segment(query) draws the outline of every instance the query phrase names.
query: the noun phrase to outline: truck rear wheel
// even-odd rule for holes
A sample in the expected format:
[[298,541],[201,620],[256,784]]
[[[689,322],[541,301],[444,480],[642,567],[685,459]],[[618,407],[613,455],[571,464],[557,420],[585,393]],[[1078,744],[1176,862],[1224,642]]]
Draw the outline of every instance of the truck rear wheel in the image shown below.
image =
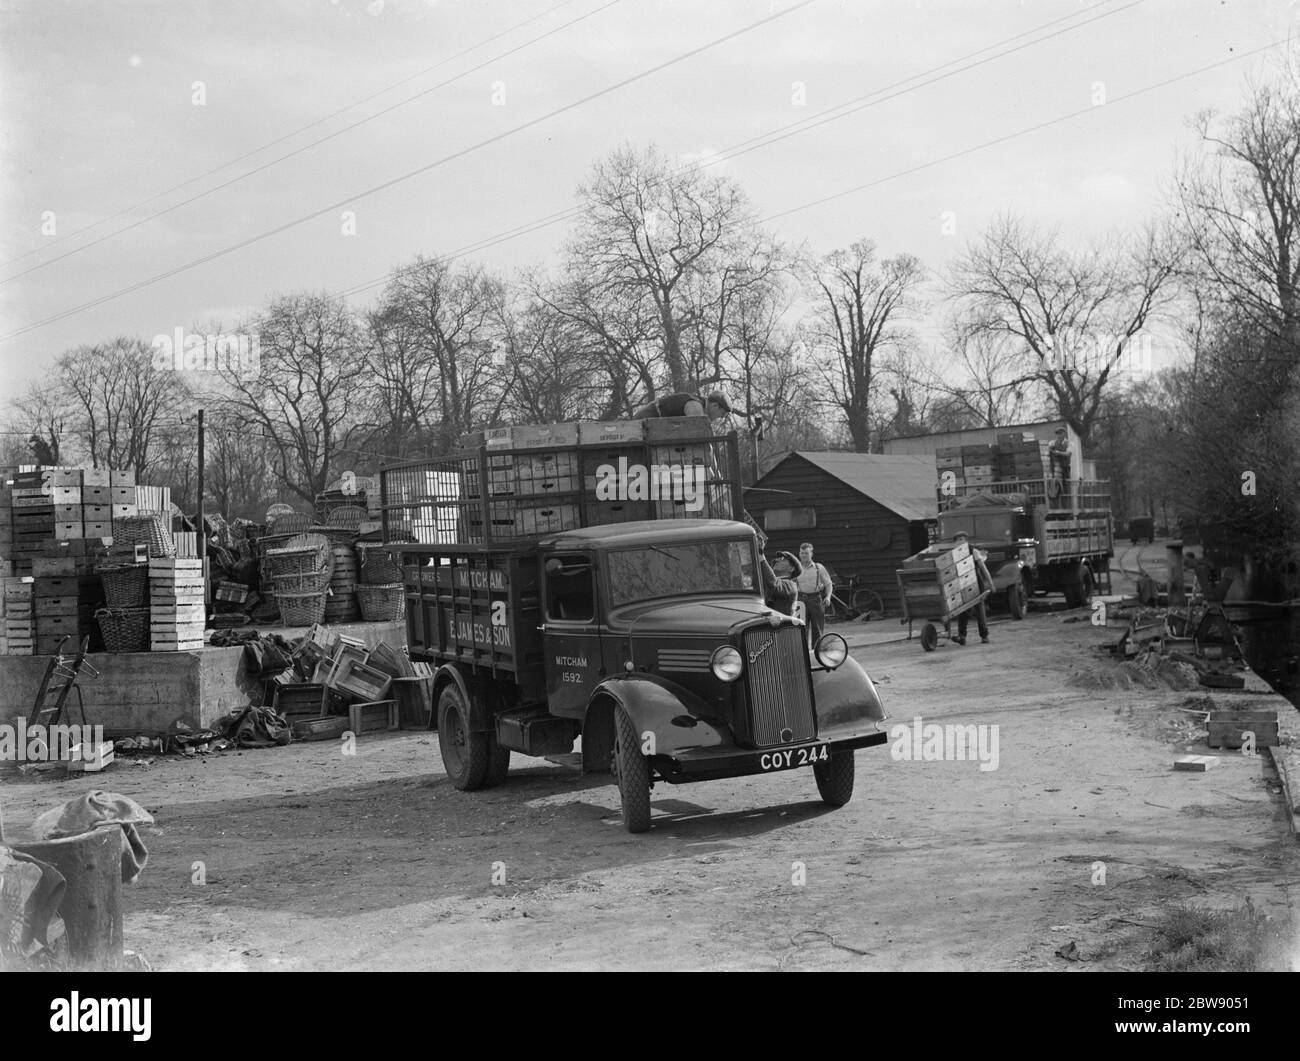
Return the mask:
[[647,832],[650,826],[650,775],[649,760],[641,753],[639,737],[625,707],[616,708],[615,723],[615,746],[613,759],[621,800],[623,822],[629,833]]
[[491,734],[473,732],[470,727],[470,714],[460,689],[453,683],[448,683],[439,696],[437,712],[439,745],[445,769],[455,788],[462,791],[473,791],[484,787],[488,779],[494,743]]
[[825,762],[814,763],[813,770],[818,790],[823,802],[834,807],[842,807],[850,801],[854,787],[855,773],[854,752],[851,750],[835,753]]

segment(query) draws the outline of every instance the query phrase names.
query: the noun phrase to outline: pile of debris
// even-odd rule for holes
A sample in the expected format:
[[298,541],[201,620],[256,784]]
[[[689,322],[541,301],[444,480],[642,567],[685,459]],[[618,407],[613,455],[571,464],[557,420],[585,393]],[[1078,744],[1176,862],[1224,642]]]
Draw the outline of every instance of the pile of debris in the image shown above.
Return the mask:
[[1208,603],[1181,608],[1125,607],[1130,602],[1122,602],[1109,613],[1129,618],[1125,630],[1117,641],[1102,646],[1102,650],[1115,656],[1154,669],[1167,662],[1186,665],[1195,673],[1198,684],[1211,688],[1240,689],[1246,687],[1242,672],[1246,670],[1242,648],[1235,629],[1219,603]]

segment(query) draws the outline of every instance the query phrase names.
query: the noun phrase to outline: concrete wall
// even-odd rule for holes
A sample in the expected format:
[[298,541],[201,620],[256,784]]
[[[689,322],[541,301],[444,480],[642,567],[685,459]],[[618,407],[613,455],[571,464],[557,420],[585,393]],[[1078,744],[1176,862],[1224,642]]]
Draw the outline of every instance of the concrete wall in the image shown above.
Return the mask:
[[[209,727],[230,711],[263,701],[264,680],[248,676],[243,661],[243,647],[207,648],[193,652],[110,654],[92,654],[86,659],[100,673],[96,679],[84,673],[79,680],[88,724],[104,726],[106,735],[162,734],[179,717],[195,730]],[[0,656],[0,722],[28,716],[51,656]],[[405,645],[405,628],[403,623],[361,623],[336,626],[335,631],[364,641],[369,649],[383,642],[400,651]],[[74,691],[69,698],[70,713],[61,720],[66,723],[80,722]],[[265,631],[297,636],[305,632],[279,629]]]

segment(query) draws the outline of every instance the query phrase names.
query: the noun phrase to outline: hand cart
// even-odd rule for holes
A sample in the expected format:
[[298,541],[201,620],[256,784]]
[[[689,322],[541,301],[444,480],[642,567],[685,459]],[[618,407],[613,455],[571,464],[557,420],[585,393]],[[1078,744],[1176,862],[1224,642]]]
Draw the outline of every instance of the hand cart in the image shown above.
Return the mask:
[[908,623],[908,640],[913,637],[913,622],[926,619],[920,631],[921,648],[928,653],[938,646],[939,631],[932,619],[942,623],[944,637],[953,640],[951,625],[953,620],[983,603],[991,591],[985,590],[968,599],[961,599],[960,594],[945,594],[941,575],[936,569],[897,569],[899,593],[903,609],[902,622]]

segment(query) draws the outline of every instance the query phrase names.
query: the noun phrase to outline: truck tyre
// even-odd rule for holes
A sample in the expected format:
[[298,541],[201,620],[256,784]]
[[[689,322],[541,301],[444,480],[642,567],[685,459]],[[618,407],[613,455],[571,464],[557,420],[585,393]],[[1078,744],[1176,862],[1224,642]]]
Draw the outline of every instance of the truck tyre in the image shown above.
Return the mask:
[[491,734],[472,732],[470,728],[470,713],[459,688],[453,683],[447,683],[439,696],[437,712],[439,745],[447,774],[456,789],[463,791],[474,791],[484,787],[488,777],[493,741]]
[[640,740],[626,709],[620,706],[615,711],[615,746],[613,759],[621,800],[623,822],[629,833],[647,832],[650,826],[650,763],[640,750]]
[[1008,610],[1013,619],[1022,620],[1026,612],[1026,599],[1023,584],[1018,581],[1016,583],[1007,587],[1006,594],[1006,599]]
[[1084,567],[1081,573],[1079,588],[1079,600],[1081,605],[1085,606],[1089,606],[1094,592],[1095,583],[1093,574],[1090,568]]
[[849,802],[853,794],[855,770],[854,755],[852,749],[832,754],[826,762],[814,763],[813,770],[818,790],[823,802],[834,807],[841,807]]

